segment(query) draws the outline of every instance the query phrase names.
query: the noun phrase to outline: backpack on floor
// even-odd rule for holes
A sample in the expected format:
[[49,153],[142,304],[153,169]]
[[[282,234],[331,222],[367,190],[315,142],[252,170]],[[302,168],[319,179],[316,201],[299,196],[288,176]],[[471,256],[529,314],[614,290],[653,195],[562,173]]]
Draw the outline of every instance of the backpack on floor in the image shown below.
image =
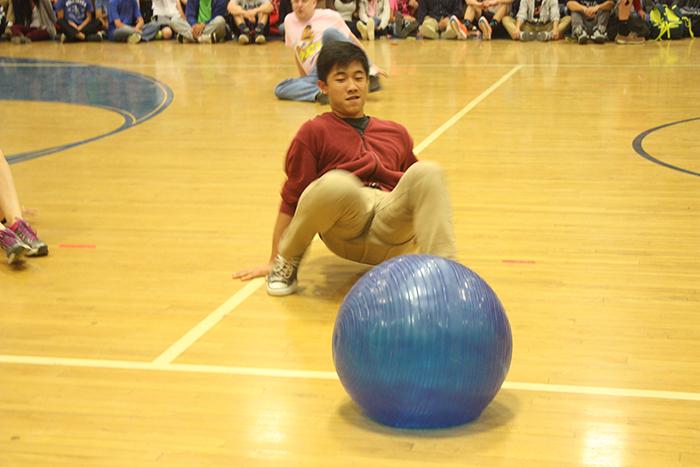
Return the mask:
[[690,20],[683,15],[676,4],[669,5],[658,3],[654,3],[653,7],[649,13],[649,18],[651,37],[657,40],[673,40],[680,39],[687,36],[694,37],[694,35],[690,24]]
[[690,24],[689,31],[689,35],[692,37],[700,32],[700,0],[686,0],[679,4],[679,10],[681,14],[685,16],[688,20]]

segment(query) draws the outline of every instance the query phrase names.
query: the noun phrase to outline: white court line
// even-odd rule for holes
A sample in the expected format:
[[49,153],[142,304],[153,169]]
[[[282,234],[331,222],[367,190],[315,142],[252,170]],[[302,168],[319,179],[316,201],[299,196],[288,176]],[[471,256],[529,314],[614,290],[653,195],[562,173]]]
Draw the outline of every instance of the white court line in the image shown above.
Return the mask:
[[[280,378],[329,380],[339,380],[336,372],[322,371],[308,371],[220,366],[212,365],[178,364],[162,364],[132,361],[62,358],[26,356],[0,355],[0,363],[63,367],[154,371],[246,376],[256,376]],[[508,390],[566,394],[636,398],[676,400],[689,401],[700,401],[700,393],[602,387],[515,382],[506,381],[501,388]]]
[[466,114],[504,83],[514,74],[521,69],[524,65],[517,65],[497,81],[478,96],[467,104],[466,106],[431,134],[417,146],[414,149],[414,153],[417,155],[433,142],[446,131],[450,128]]
[[171,346],[153,361],[154,364],[159,365],[170,363],[201,337],[217,324],[221,320],[257,290],[257,289],[266,282],[264,278],[256,278],[247,283],[244,287],[235,294]]
[[[264,278],[259,278],[251,281],[228,300],[193,328],[185,335],[152,362],[156,365],[168,364],[172,362],[212,328],[224,317],[229,314],[239,305],[265,283]],[[512,69],[505,75],[476,98],[470,102],[466,106],[430,135],[414,149],[414,154],[418,154],[466,114],[500,86],[523,66],[519,65]]]

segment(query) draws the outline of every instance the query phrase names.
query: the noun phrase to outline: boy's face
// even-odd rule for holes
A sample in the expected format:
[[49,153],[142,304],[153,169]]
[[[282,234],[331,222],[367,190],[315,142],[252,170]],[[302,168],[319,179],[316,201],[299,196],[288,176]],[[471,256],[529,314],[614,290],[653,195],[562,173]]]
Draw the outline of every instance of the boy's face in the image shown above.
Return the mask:
[[292,0],[292,7],[293,11],[297,17],[301,21],[307,21],[312,18],[317,4],[316,0]]
[[358,60],[345,65],[334,65],[327,77],[327,82],[318,81],[318,85],[323,93],[327,95],[332,111],[338,116],[342,118],[359,118],[364,116],[364,105],[368,92],[368,77],[362,65]]

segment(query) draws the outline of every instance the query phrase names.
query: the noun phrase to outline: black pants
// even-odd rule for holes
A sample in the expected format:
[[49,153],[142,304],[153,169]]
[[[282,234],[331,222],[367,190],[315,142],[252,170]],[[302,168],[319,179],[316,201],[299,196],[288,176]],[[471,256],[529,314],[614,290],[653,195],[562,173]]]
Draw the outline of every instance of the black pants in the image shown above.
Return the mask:
[[99,20],[93,18],[82,30],[82,31],[78,31],[77,29],[70,25],[68,21],[64,18],[58,20],[58,23],[61,29],[66,36],[66,42],[73,42],[78,41],[77,36],[80,32],[82,32],[85,36],[89,36],[97,33],[101,29],[101,24]]

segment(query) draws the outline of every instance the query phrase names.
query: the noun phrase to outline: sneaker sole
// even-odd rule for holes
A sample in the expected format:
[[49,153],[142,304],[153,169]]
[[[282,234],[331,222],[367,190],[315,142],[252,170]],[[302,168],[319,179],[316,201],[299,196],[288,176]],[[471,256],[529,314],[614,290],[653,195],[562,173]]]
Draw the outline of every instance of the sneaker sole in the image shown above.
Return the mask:
[[296,292],[298,288],[297,282],[292,283],[294,284],[284,288],[271,288],[268,284],[267,289],[267,293],[272,296],[285,296],[290,295]]
[[42,245],[41,247],[35,249],[29,248],[28,252],[27,250],[24,256],[31,257],[36,257],[47,256],[48,254],[48,246],[46,245]]
[[25,246],[19,246],[9,253],[7,257],[7,263],[11,265],[21,263],[23,256],[29,256],[28,252],[29,248]]
[[266,40],[264,36],[256,36],[255,43],[260,45],[266,43]]
[[627,41],[615,40],[616,44],[623,45],[639,45],[644,44],[645,41]]
[[492,29],[490,25],[486,22],[479,21],[478,26],[482,33],[482,39],[485,40],[491,40],[492,33]]
[[453,31],[457,34],[458,39],[462,40],[466,40],[467,39],[467,35],[454,21],[450,21],[450,26]]

